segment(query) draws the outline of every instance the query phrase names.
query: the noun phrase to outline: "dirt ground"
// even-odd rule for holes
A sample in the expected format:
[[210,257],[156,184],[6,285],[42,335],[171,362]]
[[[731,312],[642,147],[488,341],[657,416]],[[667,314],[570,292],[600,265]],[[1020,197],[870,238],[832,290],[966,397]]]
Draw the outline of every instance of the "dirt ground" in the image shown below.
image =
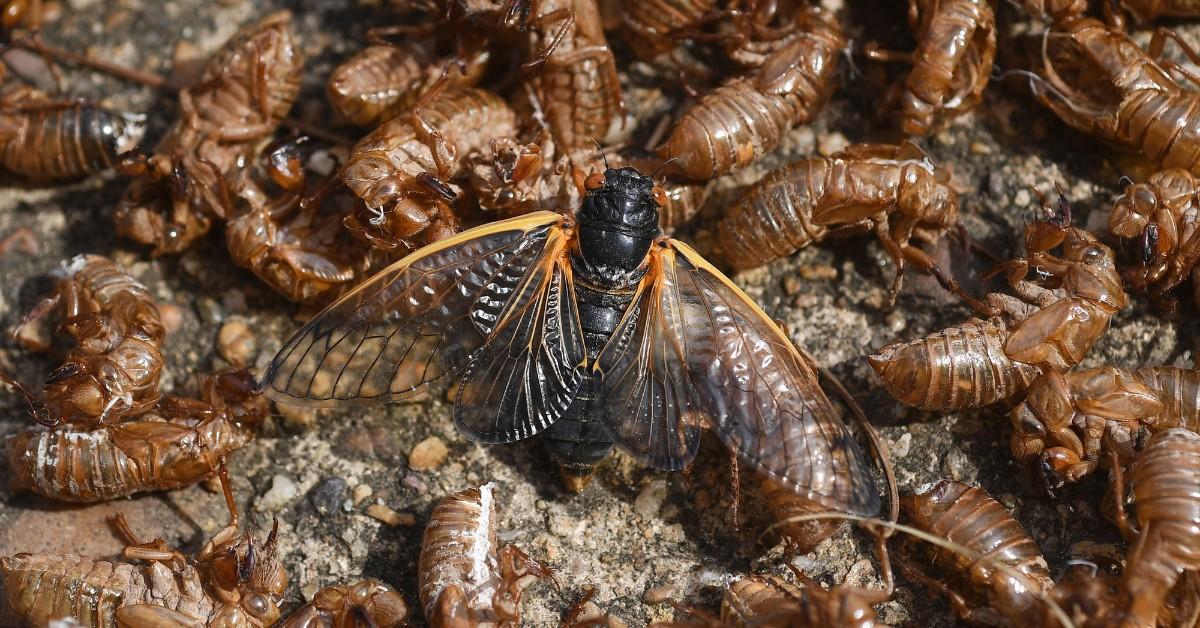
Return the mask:
[[[553,626],[588,585],[596,588],[596,604],[633,626],[674,616],[670,606],[644,603],[646,592],[711,609],[731,574],[782,571],[787,559],[827,585],[848,578],[869,587],[879,583],[868,540],[859,530],[844,530],[809,554],[789,559],[768,535],[756,483],[743,478],[743,519],[740,531],[731,525],[728,457],[715,439],[706,440],[692,476],[652,471],[615,454],[580,496],[563,492],[557,471],[536,443],[481,447],[457,435],[444,399],[301,416],[293,412],[274,416],[266,435],[233,456],[234,487],[248,519],[262,529],[278,518],[285,562],[292,578],[288,604],[299,604],[323,585],[370,576],[395,584],[416,606],[416,563],[423,526],[436,499],[469,486],[497,482],[504,539],[557,567],[560,590],[543,584],[528,591],[524,614],[527,625]],[[969,312],[926,278],[911,276],[894,310],[883,307],[893,268],[875,241],[856,238],[815,247],[734,279],[772,315],[786,321],[794,339],[857,394],[889,446],[902,491],[945,477],[980,485],[1011,509],[1038,541],[1057,575],[1071,558],[1092,554],[1120,541],[1114,528],[1096,516],[1106,474],[1101,473],[1050,501],[1009,454],[1005,408],[955,415],[934,415],[904,410],[888,399],[863,357],[870,350],[965,319]],[[112,233],[110,212],[126,181],[110,175],[58,187],[26,187],[9,179],[0,190],[0,236],[24,226],[39,235],[40,253],[12,252],[0,259],[0,324],[9,329],[48,289],[47,273],[75,253],[100,253],[114,257],[181,314],[182,325],[167,340],[167,390],[194,391],[196,375],[226,365],[213,348],[221,325],[240,320],[255,332],[254,363],[260,370],[306,314],[230,263],[218,236],[179,258],[155,258]],[[938,163],[951,165],[962,193],[963,222],[976,239],[1003,257],[1019,250],[1022,224],[1038,207],[1031,186],[1046,190],[1061,182],[1074,204],[1077,224],[1102,225],[1123,173],[1135,174],[1136,164],[1063,126],[1040,109],[1019,80],[991,86],[983,106],[922,143]],[[47,40],[145,70],[168,72],[171,62],[211,52],[241,24],[276,7],[294,11],[309,67],[297,116],[325,120],[323,81],[335,63],[361,47],[365,28],[387,20],[380,1],[69,0],[45,30]],[[105,520],[119,511],[140,534],[193,550],[226,522],[220,494],[194,487],[83,508],[5,492],[0,507],[0,556],[22,551],[116,557],[123,544]],[[857,70],[813,125],[794,130],[779,152],[722,183],[698,220],[679,235],[716,258],[714,223],[738,189],[773,167],[804,154],[833,152],[849,142],[885,139],[875,112],[881,107],[880,68],[855,57]],[[1137,298],[1086,359],[1085,366],[1192,365],[1196,321],[1189,303],[1175,320],[1165,319]],[[65,71],[70,92],[149,116],[151,142],[176,117],[172,98],[88,72]],[[839,10],[857,46],[874,39],[901,48],[908,44],[899,1],[824,3]],[[948,605],[902,578],[893,598],[879,610],[884,622],[933,626],[955,625]],[[55,361],[18,350],[5,334],[0,343],[0,367],[27,382],[39,382]],[[949,244],[938,252],[972,291],[988,288],[971,280],[989,265]],[[409,459],[416,444],[436,437],[449,449],[446,459],[431,470],[413,470]],[[19,398],[4,396],[0,435],[16,432],[29,422]],[[398,525],[386,525],[365,513],[375,503],[399,512]],[[634,102],[649,90],[639,86],[628,93]],[[1015,13],[1005,5],[1001,18],[1010,23]]]

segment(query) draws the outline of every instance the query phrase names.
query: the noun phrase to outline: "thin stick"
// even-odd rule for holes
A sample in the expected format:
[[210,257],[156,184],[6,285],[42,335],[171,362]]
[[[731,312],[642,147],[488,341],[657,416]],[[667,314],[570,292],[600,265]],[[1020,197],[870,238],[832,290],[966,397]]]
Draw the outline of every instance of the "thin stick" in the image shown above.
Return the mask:
[[[84,67],[171,94],[175,94],[189,87],[172,81],[168,78],[157,74],[139,70],[48,44],[39,38],[26,37],[14,42],[16,46],[48,56],[70,64]],[[280,120],[280,124],[336,145],[352,146],[356,143],[345,136],[327,131],[301,120],[288,116]]]

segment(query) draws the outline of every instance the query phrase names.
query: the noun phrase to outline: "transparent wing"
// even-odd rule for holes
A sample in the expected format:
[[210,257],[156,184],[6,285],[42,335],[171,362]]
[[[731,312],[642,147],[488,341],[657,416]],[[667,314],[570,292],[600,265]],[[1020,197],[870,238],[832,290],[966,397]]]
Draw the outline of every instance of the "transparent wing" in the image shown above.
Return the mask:
[[866,515],[875,515],[881,504],[870,473],[854,440],[820,387],[811,362],[742,291],[685,244],[670,239],[651,252],[649,269],[628,312],[594,366],[611,409],[605,420],[620,445],[647,464],[677,469],[694,457],[701,424],[710,425],[724,442],[752,466],[806,498],[836,510]]
[[411,397],[428,384],[448,379],[465,368],[472,355],[486,343],[531,270],[545,267],[542,259],[571,235],[563,229],[561,216],[550,212],[540,212],[475,228],[421,249],[385,269],[325,309],[295,334],[276,355],[263,381],[268,396],[281,402],[323,407],[364,404]]
[[587,355],[572,284],[571,266],[566,254],[566,238],[557,238],[557,243],[551,243],[538,265],[527,273],[527,280],[518,291],[492,337],[473,357],[460,383],[454,409],[454,418],[460,430],[473,440],[494,443],[521,440],[542,431],[559,418],[575,397],[585,373]]

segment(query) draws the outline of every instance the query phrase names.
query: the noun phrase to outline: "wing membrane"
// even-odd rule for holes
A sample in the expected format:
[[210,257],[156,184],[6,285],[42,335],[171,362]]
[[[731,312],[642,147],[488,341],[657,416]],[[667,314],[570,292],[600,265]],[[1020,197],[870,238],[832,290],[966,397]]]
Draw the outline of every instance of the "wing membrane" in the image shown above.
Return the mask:
[[424,248],[391,265],[325,309],[295,334],[276,355],[263,381],[269,396],[280,401],[320,407],[355,405],[410,397],[431,383],[445,380],[463,370],[472,355],[486,343],[531,270],[546,267],[543,258],[567,238],[560,214],[540,212],[475,228]]
[[560,238],[549,246],[538,267],[530,270],[492,337],[473,357],[460,384],[453,415],[459,429],[474,440],[482,442],[510,442],[527,438],[543,430],[560,417],[573,400],[585,373],[587,355],[572,284],[571,267],[566,255],[566,238]]
[[648,464],[675,469],[694,457],[702,415],[724,442],[752,465],[800,495],[832,509],[866,515],[875,514],[881,506],[870,473],[855,442],[819,386],[811,362],[743,292],[684,243],[670,240],[651,252],[650,267],[628,312],[594,366],[612,410],[605,419],[620,445]]

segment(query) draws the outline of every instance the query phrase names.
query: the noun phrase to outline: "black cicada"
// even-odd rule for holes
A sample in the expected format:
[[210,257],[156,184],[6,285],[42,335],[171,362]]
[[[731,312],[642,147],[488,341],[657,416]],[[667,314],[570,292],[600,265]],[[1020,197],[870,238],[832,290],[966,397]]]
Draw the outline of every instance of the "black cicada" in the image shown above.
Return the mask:
[[563,469],[569,485],[578,488],[615,444],[655,469],[680,470],[695,457],[702,427],[714,429],[725,444],[756,468],[824,507],[861,514],[875,514],[880,502],[862,455],[818,383],[811,361],[748,296],[686,244],[660,234],[658,212],[667,200],[663,189],[631,167],[591,174],[585,181],[586,197],[574,218],[543,211],[478,227],[428,246],[395,263],[325,309],[288,341],[274,359],[263,385],[276,401],[323,407],[356,405],[409,398],[429,384],[461,376],[453,411],[456,424],[473,441],[504,444],[540,435]]

